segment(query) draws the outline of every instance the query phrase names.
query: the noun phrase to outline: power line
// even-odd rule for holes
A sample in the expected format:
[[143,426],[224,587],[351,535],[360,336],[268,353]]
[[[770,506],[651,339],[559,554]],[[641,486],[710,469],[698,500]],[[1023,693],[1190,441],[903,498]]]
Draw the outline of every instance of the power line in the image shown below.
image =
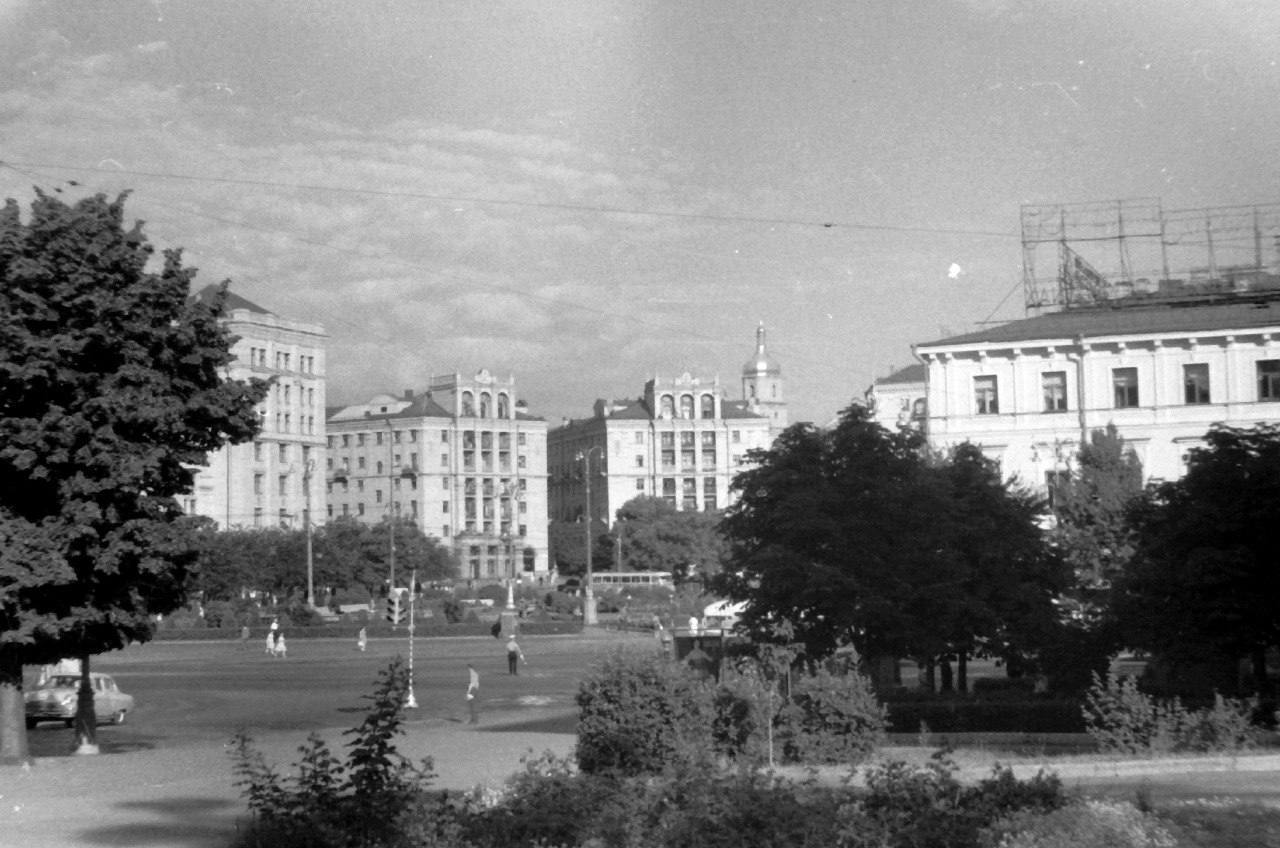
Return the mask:
[[168,172],[115,169],[45,163],[0,161],[0,166],[7,166],[17,170],[16,166],[144,177],[216,184],[362,195],[368,196],[488,205],[601,214],[617,214],[718,222],[868,231],[1004,238],[1020,238],[1019,234],[1011,232],[881,224],[833,220],[717,214],[564,203],[548,201],[525,201],[485,197],[371,189],[225,177],[210,177]]

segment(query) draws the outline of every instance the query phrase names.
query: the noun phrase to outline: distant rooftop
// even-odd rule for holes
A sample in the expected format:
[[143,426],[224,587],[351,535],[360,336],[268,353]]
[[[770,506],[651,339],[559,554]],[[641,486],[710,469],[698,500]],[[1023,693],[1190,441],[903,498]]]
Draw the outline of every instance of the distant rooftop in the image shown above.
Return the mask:
[[[238,309],[246,310],[251,312],[270,315],[275,314],[228,289],[224,306],[227,311]],[[221,284],[209,284],[194,295],[195,300],[205,303],[212,303],[222,286]]]
[[974,344],[1040,341],[1070,341],[1077,338],[1092,338],[1147,334],[1203,332],[1221,332],[1280,326],[1280,298],[1256,297],[1185,303],[1173,302],[1092,308],[1078,308],[1046,314],[917,345],[916,348],[944,348]]

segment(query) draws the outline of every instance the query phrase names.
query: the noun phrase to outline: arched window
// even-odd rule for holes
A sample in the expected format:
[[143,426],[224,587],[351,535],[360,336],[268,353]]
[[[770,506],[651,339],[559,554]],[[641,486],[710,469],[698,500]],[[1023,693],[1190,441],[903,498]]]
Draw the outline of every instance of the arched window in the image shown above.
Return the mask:
[[686,419],[692,419],[694,416],[694,400],[692,395],[681,395],[680,402],[680,417]]
[[491,398],[488,392],[483,392],[480,396],[480,418],[489,418],[491,413]]
[[670,418],[674,417],[674,401],[672,395],[662,395],[660,401],[660,417],[665,418]]
[[711,419],[715,417],[714,410],[714,397],[708,393],[701,396],[701,413],[700,417],[704,419]]
[[474,417],[475,413],[473,402],[473,397],[471,391],[463,391],[461,398],[461,416]]
[[497,397],[497,417],[500,419],[509,419],[509,410],[508,397],[506,393],[499,393]]

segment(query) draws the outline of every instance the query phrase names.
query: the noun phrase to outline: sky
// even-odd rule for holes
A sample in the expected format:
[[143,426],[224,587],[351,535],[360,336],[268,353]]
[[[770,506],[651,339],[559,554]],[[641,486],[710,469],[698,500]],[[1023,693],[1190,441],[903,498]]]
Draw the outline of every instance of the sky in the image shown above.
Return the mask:
[[770,354],[782,365],[792,419],[826,423],[878,378],[913,361],[910,346],[1024,316],[1019,210],[1025,205],[1157,198],[1168,209],[1280,202],[1280,2],[1236,0],[703,0],[687,4],[647,0],[100,0],[0,0],[0,194],[28,205],[34,185],[68,198],[130,190],[127,208],[158,248],[182,247],[200,285],[229,279],[234,291],[280,315],[323,324],[328,334],[328,403],[356,403],[382,392],[425,388],[431,374],[490,372],[513,377],[532,414],[552,420],[589,415],[595,398],[637,397],[652,376],[719,378],[729,398],[741,398],[740,373],[764,321]]

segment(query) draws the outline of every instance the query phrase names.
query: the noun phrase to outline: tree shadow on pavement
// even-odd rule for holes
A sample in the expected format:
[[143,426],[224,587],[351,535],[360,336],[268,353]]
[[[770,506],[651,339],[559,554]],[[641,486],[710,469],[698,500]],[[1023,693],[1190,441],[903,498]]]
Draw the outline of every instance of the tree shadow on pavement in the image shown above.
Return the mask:
[[236,801],[195,797],[175,797],[151,801],[131,801],[117,804],[116,809],[137,811],[140,821],[86,829],[78,834],[84,844],[96,845],[163,846],[177,848],[223,848],[232,843],[242,807]]

